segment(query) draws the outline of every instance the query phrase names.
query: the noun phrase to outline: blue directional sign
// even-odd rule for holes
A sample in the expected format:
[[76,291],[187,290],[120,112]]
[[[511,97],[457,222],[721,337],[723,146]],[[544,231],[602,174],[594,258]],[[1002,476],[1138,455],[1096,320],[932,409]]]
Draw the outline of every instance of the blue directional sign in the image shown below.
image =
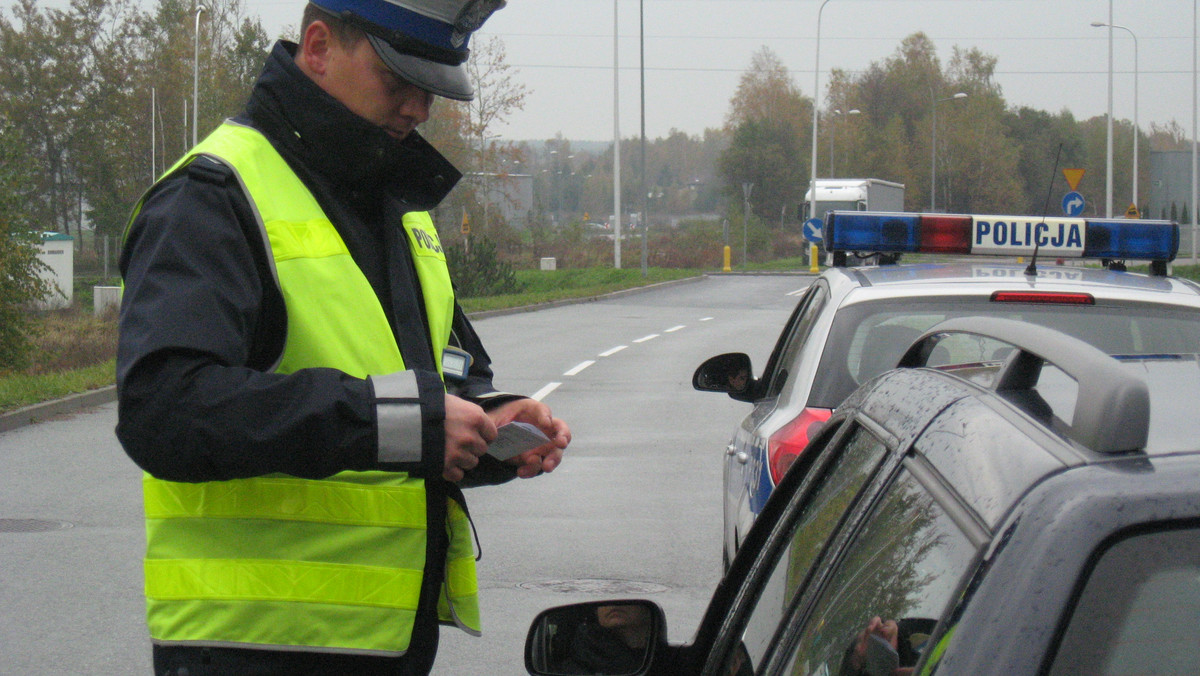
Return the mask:
[[820,243],[823,238],[822,232],[823,224],[822,220],[818,218],[811,218],[804,223],[803,228],[803,233],[806,240],[812,243]]
[[1072,190],[1064,195],[1062,202],[1062,208],[1065,215],[1073,217],[1078,216],[1082,214],[1086,205],[1086,201],[1079,192]]

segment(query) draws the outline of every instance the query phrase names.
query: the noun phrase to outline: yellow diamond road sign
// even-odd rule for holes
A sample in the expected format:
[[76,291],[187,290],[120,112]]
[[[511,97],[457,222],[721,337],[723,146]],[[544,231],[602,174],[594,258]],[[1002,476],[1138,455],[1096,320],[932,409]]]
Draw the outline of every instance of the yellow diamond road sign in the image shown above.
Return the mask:
[[1135,204],[1130,203],[1125,213],[1125,218],[1134,219],[1140,219],[1140,214]]
[[1077,189],[1078,184],[1084,175],[1086,169],[1078,168],[1072,169],[1063,169],[1062,171],[1065,178],[1072,191]]

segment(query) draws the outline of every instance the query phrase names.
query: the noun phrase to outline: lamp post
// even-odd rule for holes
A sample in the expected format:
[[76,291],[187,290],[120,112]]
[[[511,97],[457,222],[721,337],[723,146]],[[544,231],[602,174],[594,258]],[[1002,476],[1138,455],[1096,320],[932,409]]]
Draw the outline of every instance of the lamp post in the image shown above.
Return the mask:
[[1128,32],[1133,39],[1134,47],[1134,117],[1132,187],[1132,203],[1138,206],[1138,168],[1139,146],[1138,97],[1139,88],[1138,43],[1136,34],[1130,28],[1120,25],[1097,22],[1090,23],[1094,27],[1109,27],[1113,29],[1119,29]]
[[[834,158],[835,136],[835,132],[836,128],[831,121],[830,128],[830,177],[836,177]],[[856,115],[862,112],[857,109],[852,109],[844,112],[839,109],[834,109],[831,114],[835,116],[848,115]]]
[[648,254],[647,233],[649,225],[648,212],[649,205],[648,190],[648,182],[646,172],[646,161],[645,78],[645,61],[644,0],[639,0],[639,65],[640,87],[640,172],[642,203],[642,213],[638,223],[641,230],[641,271],[643,279],[648,276]]
[[617,0],[613,0],[614,30],[613,54],[614,58],[613,72],[614,88],[613,104],[614,108],[614,141],[613,164],[613,197],[614,269],[622,268],[621,257],[621,167],[620,145],[621,141],[619,127],[620,116],[619,99],[619,39],[618,4]]
[[198,5],[195,11],[194,50],[193,107],[192,144],[194,147],[198,141],[198,70],[199,48],[199,29],[200,15],[207,9],[202,5]]
[[1112,27],[1113,21],[1113,2],[1109,0],[1108,5],[1108,59],[1106,133],[1106,218],[1112,218],[1113,206],[1113,31]]
[[959,92],[949,97],[938,99],[933,99],[932,110],[931,158],[931,177],[930,210],[931,213],[936,211],[936,169],[937,157],[936,146],[937,112],[937,104],[942,102],[967,98],[967,94],[963,92]]
[[811,177],[810,188],[811,194],[809,218],[817,218],[817,203],[818,199],[816,186],[817,170],[818,114],[820,97],[819,82],[819,60],[821,19],[824,7],[831,0],[822,0],[818,13],[816,25],[815,55],[814,62],[813,115],[811,150]]

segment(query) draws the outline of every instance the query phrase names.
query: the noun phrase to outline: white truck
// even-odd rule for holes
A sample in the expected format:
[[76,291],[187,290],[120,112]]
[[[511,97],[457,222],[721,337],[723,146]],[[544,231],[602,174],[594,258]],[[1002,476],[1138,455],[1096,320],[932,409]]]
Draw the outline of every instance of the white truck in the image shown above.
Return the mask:
[[816,213],[812,211],[813,191],[811,187],[805,194],[803,208],[806,220],[815,216],[823,221],[827,212],[833,210],[842,210],[884,212],[904,212],[904,184],[874,178],[850,179],[819,178],[815,181],[816,193]]

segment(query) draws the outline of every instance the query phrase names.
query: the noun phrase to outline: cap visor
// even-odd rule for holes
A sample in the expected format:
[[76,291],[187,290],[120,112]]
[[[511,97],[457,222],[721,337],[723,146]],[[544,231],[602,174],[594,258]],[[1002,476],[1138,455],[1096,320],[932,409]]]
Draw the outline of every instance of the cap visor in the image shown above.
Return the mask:
[[473,100],[474,92],[464,65],[454,66],[437,63],[409,55],[399,53],[385,41],[368,33],[367,38],[384,64],[394,73],[405,80],[435,95],[462,101]]

